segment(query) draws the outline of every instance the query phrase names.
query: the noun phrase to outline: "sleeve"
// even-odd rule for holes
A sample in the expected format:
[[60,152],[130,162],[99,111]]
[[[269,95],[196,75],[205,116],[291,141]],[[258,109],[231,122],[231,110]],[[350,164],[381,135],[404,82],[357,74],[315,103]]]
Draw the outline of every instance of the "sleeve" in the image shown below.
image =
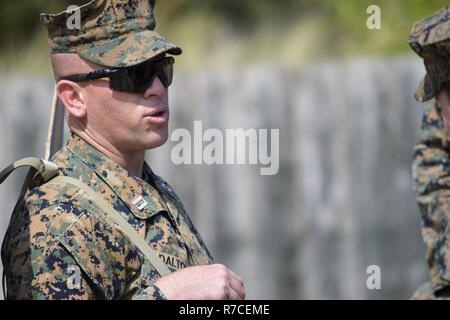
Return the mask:
[[434,293],[438,296],[439,292],[446,294],[450,285],[450,233],[449,229],[450,207],[450,163],[449,154],[450,140],[440,115],[440,109],[438,103],[433,103],[425,108],[421,126],[419,142],[414,147],[412,170],[413,178],[413,186],[421,215],[421,225],[423,238],[427,248],[426,256],[431,278],[431,283]]

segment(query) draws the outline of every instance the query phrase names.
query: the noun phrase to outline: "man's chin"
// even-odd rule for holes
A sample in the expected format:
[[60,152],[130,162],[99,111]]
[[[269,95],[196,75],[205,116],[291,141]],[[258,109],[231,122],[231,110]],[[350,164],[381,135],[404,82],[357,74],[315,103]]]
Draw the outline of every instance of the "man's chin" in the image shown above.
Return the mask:
[[145,143],[145,146],[146,150],[153,149],[157,148],[163,145],[167,142],[168,138],[168,134],[160,135],[155,133],[154,135],[153,133],[151,139]]

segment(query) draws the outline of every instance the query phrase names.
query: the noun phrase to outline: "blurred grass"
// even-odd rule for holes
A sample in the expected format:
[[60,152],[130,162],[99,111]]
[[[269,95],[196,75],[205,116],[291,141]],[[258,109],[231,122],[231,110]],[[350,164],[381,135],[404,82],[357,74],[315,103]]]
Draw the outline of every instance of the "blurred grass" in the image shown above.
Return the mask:
[[[408,34],[414,22],[429,15],[445,5],[439,0],[381,0],[377,1],[365,0],[282,0],[278,1],[264,0],[157,0],[156,9],[157,31],[184,48],[184,54],[177,62],[177,67],[186,68],[196,68],[200,66],[242,66],[251,63],[275,63],[289,67],[296,66],[319,59],[338,59],[363,56],[387,56],[410,51],[407,42]],[[45,30],[39,20],[39,12],[60,12],[70,5],[86,3],[86,0],[2,0],[0,7],[0,42],[2,48],[0,55],[0,68],[2,72],[50,73],[49,54]],[[382,30],[367,30],[366,25],[366,9],[371,4],[377,4],[381,8]]]

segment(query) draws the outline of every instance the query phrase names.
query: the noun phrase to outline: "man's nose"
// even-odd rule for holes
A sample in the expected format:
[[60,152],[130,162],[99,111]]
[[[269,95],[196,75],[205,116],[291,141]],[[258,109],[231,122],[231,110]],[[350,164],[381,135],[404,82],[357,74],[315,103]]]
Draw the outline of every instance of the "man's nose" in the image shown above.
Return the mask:
[[150,86],[145,90],[144,94],[144,98],[149,98],[153,96],[160,96],[164,95],[167,89],[164,86],[158,76],[155,76]]

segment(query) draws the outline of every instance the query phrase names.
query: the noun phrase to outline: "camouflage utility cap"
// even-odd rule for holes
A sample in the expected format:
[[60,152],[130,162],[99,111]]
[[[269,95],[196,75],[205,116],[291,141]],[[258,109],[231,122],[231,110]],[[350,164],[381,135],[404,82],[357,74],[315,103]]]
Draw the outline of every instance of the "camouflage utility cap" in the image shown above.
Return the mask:
[[408,43],[415,52],[423,58],[426,70],[426,75],[419,85],[415,95],[416,99],[421,102],[427,101],[433,98],[442,88],[444,82],[450,81],[450,66],[449,62],[450,58],[450,6],[447,6],[429,17],[415,23],[409,37]]
[[[167,53],[177,55],[183,51],[177,46],[171,43],[154,31],[156,25],[154,15],[155,0],[94,0],[80,7],[78,11],[69,10],[56,14],[41,14],[41,19],[47,27],[51,53],[77,53],[80,57],[100,65],[110,67],[124,67],[136,65],[162,53]],[[74,27],[70,23],[78,12],[80,19],[79,28]]]

